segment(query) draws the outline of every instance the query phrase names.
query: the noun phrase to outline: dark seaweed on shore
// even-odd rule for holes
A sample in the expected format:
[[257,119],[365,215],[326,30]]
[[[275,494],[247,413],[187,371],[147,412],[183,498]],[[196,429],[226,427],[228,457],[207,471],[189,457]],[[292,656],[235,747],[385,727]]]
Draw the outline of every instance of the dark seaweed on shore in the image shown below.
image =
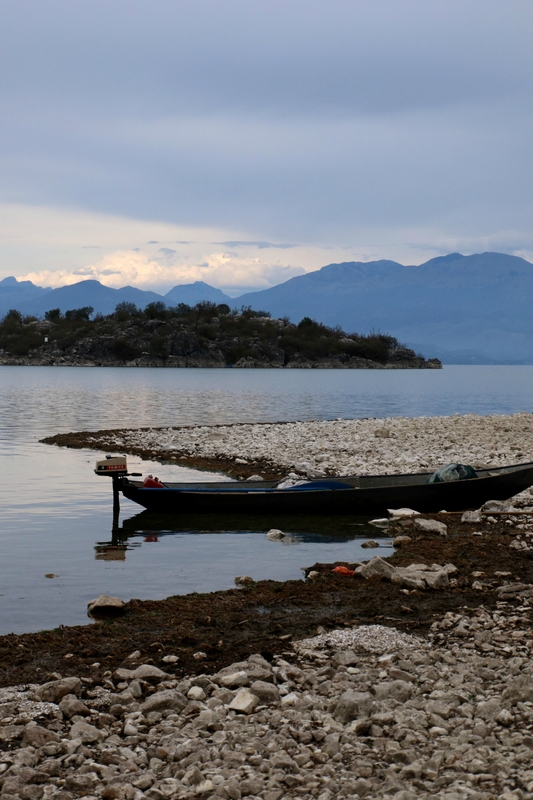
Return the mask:
[[[171,597],[162,601],[133,600],[126,604],[126,616],[108,622],[0,637],[0,685],[45,681],[53,673],[94,678],[125,663],[132,651],[140,651],[141,659],[178,675],[212,672],[255,653],[261,653],[269,659],[287,649],[290,640],[315,634],[319,626],[325,629],[362,624],[378,623],[424,634],[435,619],[452,610],[473,611],[481,605],[491,609],[500,601],[495,590],[503,581],[533,583],[533,562],[526,553],[509,548],[511,536],[503,524],[484,526],[482,536],[473,536],[471,526],[449,523],[450,534],[447,538],[425,535],[415,536],[406,548],[394,553],[390,561],[398,566],[414,563],[453,563],[458,569],[458,585],[454,588],[405,594],[398,586],[384,581],[349,578],[332,573],[333,564],[313,565],[320,575],[313,580],[280,582],[263,581],[242,589]],[[483,573],[483,590],[473,588],[472,572]],[[169,654],[180,656],[177,664],[167,664],[162,659]],[[498,576],[505,571],[509,577]]]

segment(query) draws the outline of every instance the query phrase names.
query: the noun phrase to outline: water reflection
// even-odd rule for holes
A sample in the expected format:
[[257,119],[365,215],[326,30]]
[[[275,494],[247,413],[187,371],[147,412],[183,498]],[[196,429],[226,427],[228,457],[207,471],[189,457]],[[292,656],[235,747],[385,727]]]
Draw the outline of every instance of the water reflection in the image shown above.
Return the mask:
[[283,530],[283,539],[268,542],[274,547],[279,546],[288,547],[305,544],[338,544],[350,542],[359,544],[372,537],[381,547],[390,546],[390,539],[382,533],[376,538],[376,528],[369,524],[369,517],[340,516],[324,517],[308,516],[275,516],[269,517],[257,516],[208,514],[200,515],[181,515],[159,514],[145,510],[112,526],[110,541],[98,542],[94,547],[96,559],[104,561],[125,561],[128,551],[146,544],[158,543],[165,537],[183,536],[224,535],[240,536],[261,535],[266,538],[266,533],[273,528]]

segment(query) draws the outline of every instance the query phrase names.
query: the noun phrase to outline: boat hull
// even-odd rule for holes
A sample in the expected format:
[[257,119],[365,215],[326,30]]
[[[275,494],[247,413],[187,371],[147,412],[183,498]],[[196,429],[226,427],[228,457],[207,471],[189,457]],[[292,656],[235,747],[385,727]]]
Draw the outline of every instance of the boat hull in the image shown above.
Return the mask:
[[303,490],[296,488],[279,490],[271,485],[248,487],[244,484],[209,488],[209,484],[184,484],[162,488],[143,488],[141,484],[123,480],[120,485],[123,495],[147,509],[155,512],[245,514],[366,515],[383,514],[390,508],[409,507],[421,512],[455,511],[478,507],[489,499],[504,500],[533,485],[533,463],[486,471],[474,479],[450,482],[426,484],[428,475],[364,476],[360,478],[339,478],[338,481],[351,480],[361,485],[347,488],[312,488],[312,482]]

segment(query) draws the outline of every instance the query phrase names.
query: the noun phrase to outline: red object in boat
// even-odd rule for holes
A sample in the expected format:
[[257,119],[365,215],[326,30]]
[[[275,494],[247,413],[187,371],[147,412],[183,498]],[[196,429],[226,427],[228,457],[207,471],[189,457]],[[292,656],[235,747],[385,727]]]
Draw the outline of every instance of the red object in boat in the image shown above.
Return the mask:
[[164,484],[160,482],[157,478],[155,480],[152,476],[148,476],[143,482],[143,488],[164,488]]
[[354,571],[344,566],[336,566],[332,571],[340,575],[350,577],[354,575]]

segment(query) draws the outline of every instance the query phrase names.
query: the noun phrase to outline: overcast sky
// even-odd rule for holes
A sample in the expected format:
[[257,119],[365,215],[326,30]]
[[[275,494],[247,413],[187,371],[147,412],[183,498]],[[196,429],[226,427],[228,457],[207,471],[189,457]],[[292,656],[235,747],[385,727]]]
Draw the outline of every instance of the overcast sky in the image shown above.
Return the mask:
[[390,258],[409,264],[455,250],[467,253],[495,250],[533,257],[533,124],[533,3],[529,0],[192,0],[0,0],[0,277],[15,275],[53,286],[95,276],[109,285],[163,289],[200,279],[235,293],[253,287],[265,287],[331,262]]

